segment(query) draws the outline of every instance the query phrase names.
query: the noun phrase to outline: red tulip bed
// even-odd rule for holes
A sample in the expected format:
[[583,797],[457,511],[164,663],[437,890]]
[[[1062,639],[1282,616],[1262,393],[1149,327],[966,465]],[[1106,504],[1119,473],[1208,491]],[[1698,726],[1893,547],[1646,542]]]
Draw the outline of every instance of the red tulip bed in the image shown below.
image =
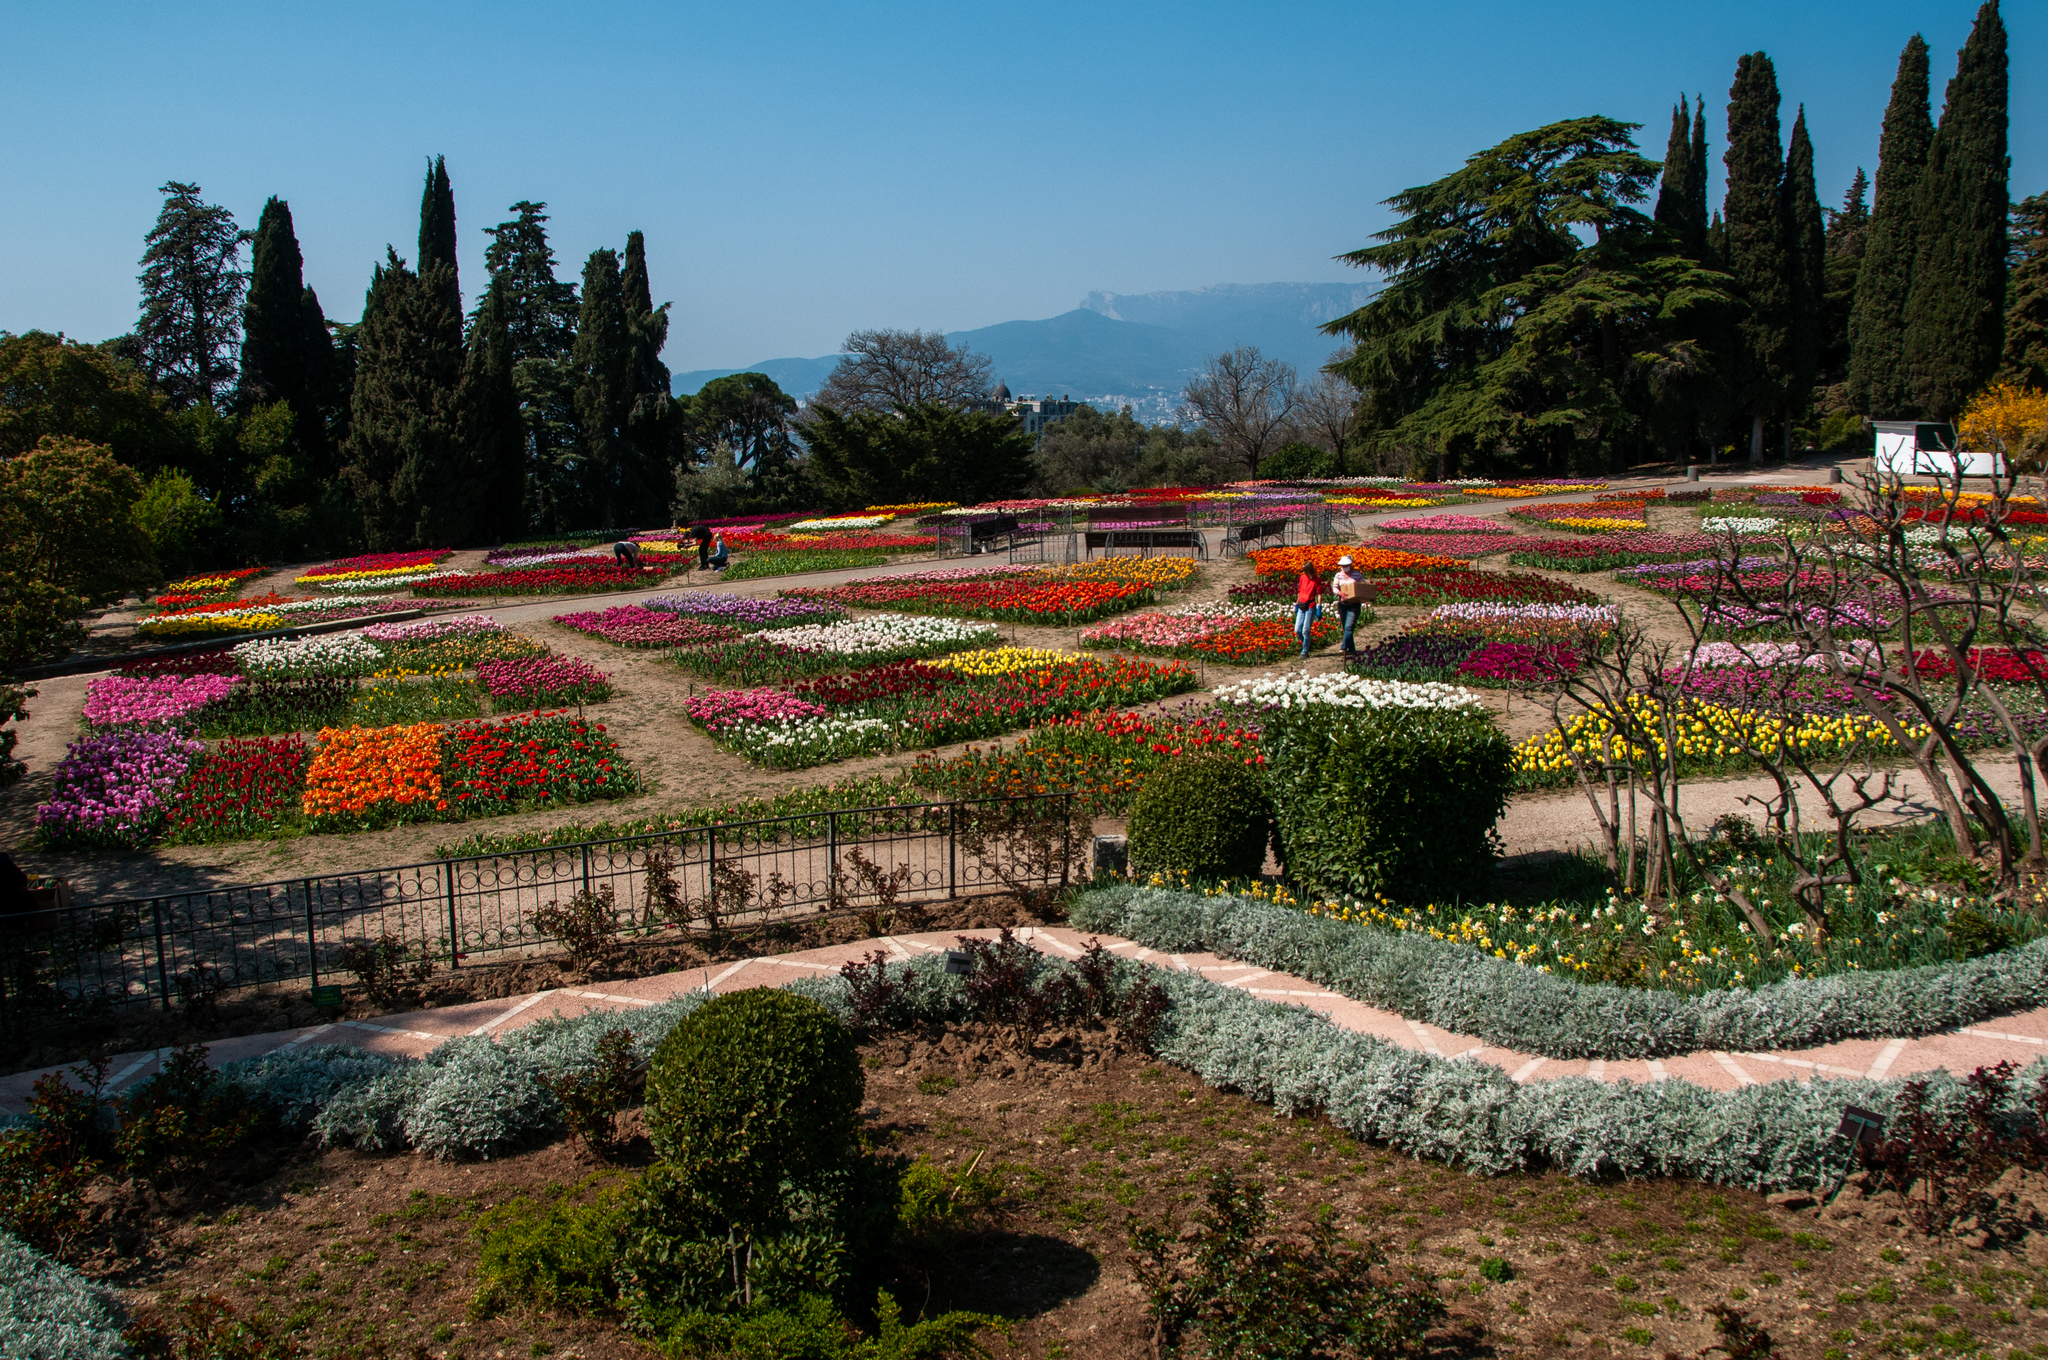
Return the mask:
[[1038,724],[1013,747],[972,748],[949,759],[923,755],[911,777],[915,783],[950,798],[977,799],[1074,792],[1090,812],[1109,815],[1125,814],[1148,775],[1166,761],[1183,754],[1228,755],[1251,765],[1263,764],[1258,729],[1216,715],[1142,715],[1117,711],[1092,711]]
[[1185,587],[1194,581],[1197,565],[1185,558],[1143,559],[1124,557],[1060,567],[1007,567],[934,571],[832,587],[793,588],[780,592],[784,598],[857,608],[888,609],[920,614],[1071,626],[1085,624],[1155,601],[1157,591]]
[[646,608],[640,605],[622,605],[599,611],[589,611],[553,616],[554,623],[630,648],[663,648],[696,646],[735,640],[741,636],[740,631],[730,626],[682,618],[675,614]]
[[165,838],[172,843],[200,843],[252,839],[281,830],[297,815],[311,749],[305,738],[296,734],[277,738],[231,739],[215,743],[199,760],[181,784],[169,814]]
[[598,561],[586,566],[563,566],[451,574],[435,577],[429,585],[435,594],[460,597],[544,594],[581,594],[641,588],[657,584],[674,570],[674,566],[652,565],[629,567],[610,561]]

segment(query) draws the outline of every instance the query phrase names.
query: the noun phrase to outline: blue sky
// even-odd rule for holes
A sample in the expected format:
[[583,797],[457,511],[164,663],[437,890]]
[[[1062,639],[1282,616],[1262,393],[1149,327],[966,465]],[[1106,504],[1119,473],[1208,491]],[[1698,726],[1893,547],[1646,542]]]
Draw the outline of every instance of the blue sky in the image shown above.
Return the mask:
[[[1880,121],[1900,46],[1917,29],[1934,49],[1935,108],[1976,9],[1968,0],[1666,4],[1484,0],[1351,4],[696,5],[458,3],[51,5],[7,0],[0,94],[9,136],[0,143],[0,329],[39,327],[97,340],[133,325],[138,257],[166,179],[194,180],[251,226],[269,193],[291,201],[312,282],[330,316],[353,319],[386,241],[412,254],[424,157],[445,152],[456,189],[465,290],[482,281],[483,228],[519,198],[547,200],[565,277],[595,248],[645,230],[657,299],[676,303],[667,360],[678,371],[829,352],[856,325],[966,328],[1064,312],[1092,288],[1124,292],[1357,276],[1333,259],[1388,221],[1379,201],[1511,133],[1564,117],[1597,112],[1644,123],[1644,151],[1660,156],[1675,96],[1705,90],[1718,175],[1726,92],[1738,53],[1763,48],[1775,59],[1787,107],[1807,103],[1824,202],[1837,202],[1858,163],[1874,170]],[[2048,189],[2048,4],[2010,4],[2014,194]]]

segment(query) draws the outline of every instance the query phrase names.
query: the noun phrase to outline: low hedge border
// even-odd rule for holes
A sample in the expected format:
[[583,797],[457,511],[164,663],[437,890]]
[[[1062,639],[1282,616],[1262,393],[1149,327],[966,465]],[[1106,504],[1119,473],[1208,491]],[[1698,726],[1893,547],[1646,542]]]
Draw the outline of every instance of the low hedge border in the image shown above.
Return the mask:
[[1076,928],[1121,936],[1158,951],[1204,950],[1316,982],[1352,999],[1513,1050],[1559,1059],[1621,1059],[1661,1057],[1705,1050],[1762,1051],[1811,1047],[1853,1038],[1899,1038],[1932,1034],[1996,1014],[2048,1004],[2048,939],[1971,960],[1924,967],[1789,980],[1748,991],[1719,991],[1696,997],[1575,981],[1498,959],[1465,945],[1307,916],[1302,912],[1233,897],[1120,885],[1081,895],[1070,914]]
[[122,1320],[110,1297],[77,1271],[42,1254],[5,1231],[0,1231],[0,1354],[52,1360],[116,1360],[131,1353],[121,1340]]

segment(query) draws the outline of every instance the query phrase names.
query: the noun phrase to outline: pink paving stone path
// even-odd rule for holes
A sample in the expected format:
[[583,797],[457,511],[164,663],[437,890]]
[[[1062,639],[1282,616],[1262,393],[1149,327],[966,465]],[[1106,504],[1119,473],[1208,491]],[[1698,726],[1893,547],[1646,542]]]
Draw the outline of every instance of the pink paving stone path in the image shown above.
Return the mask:
[[[2048,1008],[2028,1011],[1921,1038],[1853,1040],[1804,1050],[1757,1053],[1699,1052],[1656,1060],[1559,1060],[1515,1052],[1353,1001],[1303,979],[1204,953],[1163,954],[1124,940],[1062,928],[1022,928],[1017,936],[1045,953],[1074,958],[1095,938],[1122,956],[1191,972],[1272,1002],[1307,1006],[1346,1028],[1445,1058],[1492,1063],[1520,1083],[1578,1076],[1609,1081],[1687,1080],[1715,1090],[1782,1080],[1902,1077],[1942,1067],[1959,1074],[2009,1058],[2022,1065],[2048,1051]],[[214,1065],[317,1044],[344,1044],[394,1055],[420,1057],[450,1038],[503,1032],[545,1017],[647,1006],[705,986],[718,993],[787,982],[804,975],[829,975],[880,946],[900,959],[947,948],[962,934],[995,938],[995,929],[888,937],[717,965],[713,968],[604,983],[217,1041],[208,1047]],[[153,1075],[168,1049],[120,1055],[111,1066],[116,1091]],[[52,1068],[0,1077],[0,1109],[21,1112],[35,1079]]]

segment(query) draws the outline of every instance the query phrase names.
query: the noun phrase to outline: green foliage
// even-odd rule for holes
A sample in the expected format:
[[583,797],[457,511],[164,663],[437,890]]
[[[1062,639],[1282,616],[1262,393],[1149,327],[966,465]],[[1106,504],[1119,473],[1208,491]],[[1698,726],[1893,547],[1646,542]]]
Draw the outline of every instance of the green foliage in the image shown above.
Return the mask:
[[133,515],[142,488],[134,472],[116,463],[106,448],[47,435],[32,452],[0,462],[0,669],[10,669],[64,649],[83,636],[75,616],[155,577],[157,569],[149,542]]
[[1372,1360],[1407,1353],[1447,1316],[1447,1308],[1425,1278],[1396,1276],[1377,1244],[1348,1245],[1340,1237],[1330,1215],[1321,1216],[1300,1238],[1269,1235],[1265,1191],[1225,1170],[1210,1177],[1205,1210],[1197,1216],[1191,1251],[1184,1261],[1172,1220],[1158,1226],[1132,1219],[1129,1229],[1137,1280],[1148,1296],[1159,1354],[1178,1357],[1192,1332],[1201,1334],[1203,1356],[1227,1360],[1303,1360],[1340,1353]]
[[1255,769],[1230,758],[1191,756],[1170,761],[1150,775],[1136,796],[1129,819],[1130,855],[1133,866],[1149,870],[1184,872],[1197,880],[1255,879],[1262,870],[1274,814],[1262,779]]
[[1728,268],[1747,307],[1738,323],[1740,343],[1732,370],[1735,405],[1751,418],[1773,416],[1784,402],[1794,380],[1793,337],[1795,302],[1792,286],[1794,256],[1780,194],[1784,171],[1779,115],[1780,98],[1773,63],[1759,51],[1739,58],[1728,107],[1727,189],[1724,204]]
[[240,268],[240,250],[251,234],[237,228],[231,211],[201,202],[197,184],[170,182],[160,188],[166,199],[147,239],[141,278],[142,304],[136,332],[143,367],[170,399],[173,409],[223,406],[237,375],[235,360],[248,275]]
[[1032,443],[1014,417],[960,409],[925,401],[900,415],[860,412],[847,417],[828,407],[814,405],[802,431],[811,451],[807,472],[822,504],[836,507],[941,500],[970,504],[1017,494],[1030,482]]
[[947,1171],[922,1155],[902,1173],[896,1217],[896,1236],[900,1242],[928,1250],[942,1250],[958,1237],[968,1224],[994,1208],[1005,1195],[1005,1178],[994,1169],[980,1169],[980,1158],[965,1167]]
[[135,520],[150,541],[161,572],[168,578],[180,578],[219,560],[222,517],[217,505],[203,494],[188,474],[173,467],[158,470],[144,486],[134,509]]
[[1917,238],[1901,353],[1912,400],[1920,417],[1951,420],[1998,368],[2002,358],[2006,299],[2008,191],[2008,40],[1995,0],[1982,4],[1947,89],[1943,114],[1928,149],[1926,168],[1916,188]]
[[36,697],[36,690],[17,686],[0,684],[0,789],[4,789],[19,781],[26,773],[26,764],[15,758],[13,753],[18,743],[19,733],[14,725],[28,718],[27,700]]
[[1213,434],[1200,426],[1184,429],[1177,426],[1149,427],[1134,418],[1129,407],[1108,416],[1083,402],[1076,410],[1045,427],[1032,460],[1037,487],[1050,494],[1063,494],[1077,488],[1113,492],[1140,486],[1205,484],[1220,478],[1222,451]]
[[0,458],[18,457],[37,447],[46,436],[107,446],[116,460],[130,468],[152,469],[177,460],[183,448],[163,398],[134,366],[115,357],[102,347],[84,345],[41,331],[31,330],[18,335],[0,332]]
[[1451,463],[1552,470],[1603,467],[1636,448],[1664,388],[1693,381],[1701,342],[1732,308],[1728,280],[1686,257],[1637,210],[1659,168],[1635,151],[1631,124],[1594,116],[1557,123],[1515,136],[1470,158],[1450,175],[1387,200],[1402,218],[1375,245],[1343,256],[1348,262],[1385,271],[1390,281],[1366,306],[1327,327],[1357,342],[1342,374],[1373,398],[1360,442],[1376,449],[1442,451]]
[[615,1173],[604,1172],[589,1178],[573,1189],[550,1185],[538,1200],[522,1196],[485,1213],[477,1222],[479,1290],[471,1302],[471,1313],[483,1317],[511,1306],[568,1312],[601,1312],[610,1308],[619,1296],[615,1278],[620,1232],[633,1182],[615,1183]]
[[1299,890],[1320,894],[1388,895],[1400,901],[1423,902],[1475,895],[1488,886],[1497,849],[1496,827],[1512,782],[1510,744],[1485,713],[1472,710],[1350,710],[1315,706],[1273,714],[1265,722],[1268,788],[1276,813],[1276,835],[1285,875]]
[[821,1006],[778,989],[752,989],[715,998],[681,1022],[657,1050],[648,1073],[646,1119],[656,1152],[703,1186],[713,1212],[728,1222],[750,1228],[774,1223],[783,1213],[783,1182],[800,1186],[843,1164],[851,1152],[865,1082],[852,1033]]
[[617,1118],[634,1093],[633,1035],[628,1031],[614,1028],[599,1039],[593,1064],[589,1068],[542,1075],[539,1082],[562,1104],[565,1120],[572,1131],[600,1161],[611,1161],[618,1143]]
[[262,1314],[243,1316],[221,1294],[180,1297],[174,1291],[143,1309],[122,1336],[139,1360],[295,1360],[302,1352],[287,1328],[272,1317]]
[[2048,388],[2048,192],[2025,198],[2013,207],[2011,229],[2013,263],[2009,283],[2009,302],[2005,324],[2004,379],[2022,387]]
[[240,1086],[216,1081],[206,1062],[206,1048],[196,1044],[177,1049],[158,1072],[119,1101],[120,1127],[113,1148],[127,1171],[165,1185],[190,1177],[245,1138],[256,1126],[257,1114]]
[[1337,455],[1297,440],[1285,444],[1260,464],[1260,476],[1267,479],[1290,480],[1334,477],[1339,472]]
[[1925,41],[1915,33],[1903,49],[1882,127],[1871,220],[1850,321],[1849,396],[1857,411],[1882,419],[1902,417],[1912,410],[1907,375],[1902,362],[1908,298],[1918,233],[1916,200],[1934,130],[1929,111],[1929,53]]
[[664,1351],[675,1360],[946,1360],[950,1357],[978,1360],[991,1354],[975,1339],[983,1329],[1008,1330],[1003,1319],[957,1310],[906,1325],[893,1297],[883,1291],[876,1298],[877,1333],[864,1338],[827,1299],[807,1295],[787,1308],[759,1308],[737,1315],[695,1314],[682,1319],[669,1336]]
[[799,573],[850,569],[884,565],[892,559],[884,552],[799,551],[747,551],[723,575],[723,579],[733,581]]

